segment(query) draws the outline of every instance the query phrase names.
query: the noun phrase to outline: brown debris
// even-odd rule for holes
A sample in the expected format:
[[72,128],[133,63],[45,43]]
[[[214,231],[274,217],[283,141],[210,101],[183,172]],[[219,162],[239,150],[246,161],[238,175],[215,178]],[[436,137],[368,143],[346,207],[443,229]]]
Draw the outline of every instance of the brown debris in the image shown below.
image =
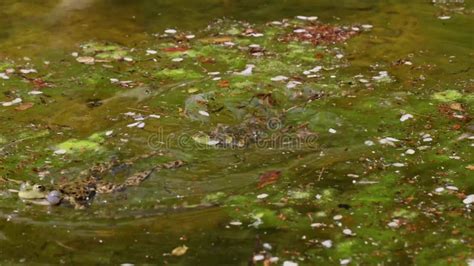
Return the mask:
[[344,42],[356,35],[360,33],[358,30],[354,30],[350,27],[343,27],[320,23],[307,26],[299,27],[297,29],[304,29],[304,32],[292,32],[281,39],[284,41],[296,41],[303,42],[305,41],[310,42],[315,45],[326,44],[334,44]]

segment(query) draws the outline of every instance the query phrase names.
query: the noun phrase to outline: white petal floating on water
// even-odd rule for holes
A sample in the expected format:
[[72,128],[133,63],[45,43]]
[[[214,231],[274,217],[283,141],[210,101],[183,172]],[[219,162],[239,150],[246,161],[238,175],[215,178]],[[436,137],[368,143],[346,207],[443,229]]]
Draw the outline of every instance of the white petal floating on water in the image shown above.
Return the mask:
[[58,149],[60,150],[55,150],[54,153],[56,155],[63,155],[67,153],[67,151],[63,149]]
[[283,266],[298,266],[298,263],[291,261],[284,261]]
[[351,261],[351,259],[349,258],[347,259],[340,259],[340,265],[348,265]]
[[349,236],[353,235],[353,233],[351,229],[344,229],[343,232],[344,235],[349,235]]
[[258,200],[259,199],[263,199],[268,197],[269,195],[265,193],[257,195]]
[[235,226],[241,226],[242,224],[242,222],[238,221],[232,221],[228,224]]
[[332,241],[330,240],[326,240],[320,243],[322,244],[322,245],[327,248],[331,248],[332,246]]
[[141,123],[139,122],[134,122],[136,123],[128,124],[127,127],[130,128],[136,127]]
[[302,83],[298,81],[289,81],[286,86],[288,89],[291,89],[296,87],[297,85],[301,85]]
[[474,194],[470,194],[472,195],[468,195],[463,201],[463,203],[467,205],[468,204],[473,204],[474,202]]
[[304,33],[307,31],[304,29],[296,29],[292,32],[297,33]]
[[18,104],[22,102],[22,99],[20,98],[15,98],[15,99],[9,102],[4,102],[1,104],[5,107],[11,106],[17,104]]
[[166,29],[164,32],[168,34],[176,34],[177,32],[177,30],[173,29]]
[[42,91],[34,90],[27,93],[30,95],[40,95],[44,93]]
[[372,146],[376,144],[372,141],[370,140],[368,140],[363,143],[368,146]]
[[244,70],[240,72],[236,72],[235,74],[244,76],[248,76],[252,75],[253,70],[255,67],[256,66],[252,64],[248,64]]
[[148,55],[153,55],[158,53],[156,52],[158,51],[149,49],[147,50],[146,51],[147,56]]
[[82,57],[78,57],[77,56],[76,61],[80,63],[87,64],[91,65],[95,63],[95,61],[94,57],[86,56],[80,56]]
[[24,74],[37,73],[37,70],[33,69],[20,69],[20,72]]
[[403,122],[405,121],[413,118],[413,115],[409,114],[405,114],[401,116],[400,121]]
[[454,191],[458,191],[460,189],[454,186],[446,186],[446,189]]
[[288,77],[280,75],[278,76],[276,76],[270,79],[273,81],[283,81],[288,80]]
[[204,116],[205,116],[209,117],[210,115],[208,112],[201,110],[199,111],[198,112],[198,113]]
[[451,18],[450,16],[438,16],[438,19],[443,20],[447,20]]
[[405,167],[405,164],[401,163],[393,163],[392,166],[402,168],[400,167]]

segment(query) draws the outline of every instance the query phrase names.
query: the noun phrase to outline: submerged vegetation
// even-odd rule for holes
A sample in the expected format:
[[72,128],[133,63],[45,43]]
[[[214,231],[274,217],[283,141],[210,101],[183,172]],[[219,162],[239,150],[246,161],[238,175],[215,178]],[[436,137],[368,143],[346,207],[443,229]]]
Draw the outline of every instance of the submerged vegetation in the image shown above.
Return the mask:
[[[389,62],[370,58],[367,65],[353,63],[359,48],[379,42],[377,28],[360,17],[358,23],[326,23],[313,16],[298,16],[294,18],[256,24],[230,19],[219,19],[197,32],[169,28],[132,44],[96,39],[83,41],[71,49],[49,57],[15,57],[0,55],[0,112],[2,121],[0,133],[0,261],[7,263],[25,262],[56,263],[182,263],[279,265],[438,264],[471,265],[474,259],[472,211],[474,202],[473,121],[474,98],[471,67],[464,69],[452,80],[438,81],[440,71],[418,51]],[[441,4],[440,12],[456,12]],[[90,251],[81,247],[85,241],[92,246]],[[434,18],[445,22],[447,15],[438,15]],[[170,171],[152,171],[158,167]]]

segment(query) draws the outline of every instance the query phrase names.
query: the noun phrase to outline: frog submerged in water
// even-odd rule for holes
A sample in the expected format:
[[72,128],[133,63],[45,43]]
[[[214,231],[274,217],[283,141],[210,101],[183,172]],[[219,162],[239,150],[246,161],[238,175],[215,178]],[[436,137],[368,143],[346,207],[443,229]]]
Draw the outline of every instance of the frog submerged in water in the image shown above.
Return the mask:
[[[60,182],[51,188],[47,188],[39,184],[21,183],[20,190],[16,191],[12,189],[12,192],[17,192],[19,198],[28,203],[38,205],[55,206],[53,205],[67,204],[72,206],[77,209],[83,209],[91,204],[96,194],[105,194],[123,191],[127,188],[133,186],[138,186],[144,181],[156,170],[163,169],[169,169],[181,167],[184,163],[178,160],[160,165],[148,170],[134,174],[125,179],[125,181],[120,183],[114,183],[105,181],[96,175],[92,173],[88,177],[76,180]],[[104,167],[109,169],[102,170],[111,170],[111,167]]]

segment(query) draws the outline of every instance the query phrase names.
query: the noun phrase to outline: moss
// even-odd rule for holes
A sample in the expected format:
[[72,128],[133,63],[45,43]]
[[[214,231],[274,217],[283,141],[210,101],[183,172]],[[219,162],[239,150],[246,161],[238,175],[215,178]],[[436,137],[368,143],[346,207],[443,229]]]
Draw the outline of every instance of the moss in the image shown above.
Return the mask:
[[201,77],[202,77],[202,75],[192,70],[178,69],[162,69],[154,75],[158,78],[167,79],[179,80],[186,79],[197,79]]
[[448,90],[444,91],[433,94],[432,98],[439,101],[444,102],[449,102],[458,100],[462,99],[463,96],[459,91],[455,90]]

